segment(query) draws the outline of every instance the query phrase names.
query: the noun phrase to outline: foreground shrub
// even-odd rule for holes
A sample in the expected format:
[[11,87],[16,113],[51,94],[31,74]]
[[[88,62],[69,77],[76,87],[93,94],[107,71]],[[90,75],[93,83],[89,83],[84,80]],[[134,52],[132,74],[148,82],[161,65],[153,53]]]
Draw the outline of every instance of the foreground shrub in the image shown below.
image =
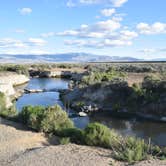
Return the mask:
[[84,131],[80,129],[76,128],[66,128],[68,129],[64,129],[57,133],[59,135],[57,136],[66,137],[70,137],[71,142],[79,144],[84,144],[85,143],[84,138]]
[[63,145],[69,144],[70,142],[70,138],[68,137],[62,137],[60,140],[60,144]]
[[84,139],[86,144],[92,146],[98,146],[108,148],[110,148],[116,144],[118,139],[119,139],[117,134],[113,131],[111,130],[107,127],[99,123],[92,123],[90,124],[85,128],[84,133]]
[[0,112],[4,111],[6,108],[6,104],[5,95],[4,94],[0,92]]
[[13,120],[15,120],[16,112],[17,114],[15,107],[15,105],[13,104],[14,105],[9,108],[6,108],[6,99],[4,94],[0,92],[0,116],[6,118]]
[[24,107],[22,111],[19,115],[19,117],[20,121],[27,125],[31,128],[45,132],[50,133],[55,133],[60,130],[73,127],[73,123],[72,122],[68,117],[65,111],[62,110],[61,107],[56,105],[57,106],[49,107],[45,108],[41,106],[28,106]]
[[119,143],[119,147],[118,145],[114,150],[114,157],[119,160],[125,161],[131,163],[138,161],[140,161],[146,159],[149,152],[149,147],[144,141],[144,140],[137,139],[132,137],[129,137],[123,141]]
[[44,110],[43,118],[41,122],[41,131],[49,133],[57,133],[55,132],[60,131],[67,128],[72,128],[73,126],[73,122],[69,119],[67,114],[66,112],[62,110],[60,106],[57,105],[53,107],[47,107],[45,111]]
[[38,130],[40,130],[41,122],[43,118],[44,111],[45,111],[44,107],[40,106],[27,106],[23,107],[23,108],[19,115],[19,118],[21,122],[27,125],[31,128]]

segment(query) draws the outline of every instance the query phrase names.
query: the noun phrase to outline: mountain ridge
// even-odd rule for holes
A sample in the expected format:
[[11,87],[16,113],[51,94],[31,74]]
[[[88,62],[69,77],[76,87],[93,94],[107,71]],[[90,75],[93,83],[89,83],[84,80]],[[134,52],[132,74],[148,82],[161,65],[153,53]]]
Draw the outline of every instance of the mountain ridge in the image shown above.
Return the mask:
[[[132,57],[124,56],[126,57],[115,56],[99,55],[87,53],[61,53],[59,54],[42,54],[38,55],[28,54],[7,54],[0,54],[0,63],[3,62],[9,62],[13,63],[22,62],[43,62],[51,63],[69,62],[116,62],[120,61],[125,62],[144,61],[148,61],[149,60],[140,59]],[[157,59],[152,59],[149,61],[166,61],[166,58],[159,58]]]

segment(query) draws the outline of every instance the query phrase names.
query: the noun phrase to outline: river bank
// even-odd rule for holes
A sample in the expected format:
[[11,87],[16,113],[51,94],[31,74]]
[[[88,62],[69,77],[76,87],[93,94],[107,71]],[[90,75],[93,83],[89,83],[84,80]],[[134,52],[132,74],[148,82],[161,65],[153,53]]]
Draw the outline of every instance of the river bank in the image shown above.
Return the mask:
[[[45,80],[46,79],[41,79],[42,81],[41,84],[38,83],[40,82],[39,81],[40,79],[38,80],[39,79],[34,80],[37,82],[37,87],[38,85],[39,84],[40,85],[43,87],[43,83],[44,83],[47,88],[51,88],[46,85],[48,84],[45,84]],[[125,123],[128,127],[129,130],[132,126],[131,125],[131,124],[132,123]],[[48,149],[48,151],[50,155],[52,151],[52,147],[50,152]],[[38,150],[38,148],[36,152],[35,150],[35,154],[39,152],[40,153]],[[44,96],[43,100],[44,99],[43,101],[45,101],[46,98]],[[69,153],[71,151],[70,147],[69,149]],[[52,83],[48,85],[52,85],[51,86],[55,83],[52,84]],[[41,95],[39,95],[39,98],[41,98]],[[36,104],[35,99],[36,100],[34,97],[35,100],[33,100]],[[30,158],[33,158],[31,155],[30,156]],[[29,155],[29,153],[27,157],[26,155],[26,159]],[[40,104],[41,103],[37,104],[40,105]],[[110,129],[112,127],[111,125]],[[31,150],[32,154],[34,151],[32,152]],[[27,102],[27,97],[26,100]],[[29,104],[29,99],[28,102]],[[60,156],[62,156],[61,154]],[[25,160],[24,158],[23,160]],[[49,79],[50,81],[50,78]],[[33,82],[33,81],[32,80],[32,82]],[[45,92],[44,91],[44,93],[45,93]],[[31,94],[30,93],[30,95],[31,95]],[[54,99],[55,99],[55,98],[54,97]],[[25,102],[25,104],[26,104],[26,103]],[[100,118],[101,120],[101,117]],[[105,123],[105,122],[104,121],[104,123]],[[119,127],[119,124],[118,125]],[[140,129],[139,128],[139,130],[140,130]],[[141,129],[141,131],[142,131],[142,130]],[[153,133],[154,133],[154,132],[153,131]],[[65,147],[66,147],[66,146],[65,145]],[[80,147],[80,146],[79,145],[79,147]],[[96,149],[96,148],[95,147],[95,149]],[[56,151],[57,151],[57,150],[56,149]],[[108,153],[108,152],[107,151],[107,153]],[[43,153],[42,152],[42,154],[43,154]],[[40,157],[40,154],[39,155]],[[72,156],[71,155],[71,157],[72,157]],[[20,157],[19,156],[19,158],[20,158]],[[22,159],[21,160],[22,162]],[[85,160],[86,160],[86,159],[85,158]],[[20,161],[19,160],[19,162],[20,162]],[[29,161],[28,162],[29,164]],[[31,161],[30,160],[30,162],[31,162]],[[124,163],[123,162],[123,164],[124,164]],[[43,81],[44,81],[44,82],[43,82]]]
[[23,89],[17,89],[16,87],[20,85],[27,84],[25,83],[29,82],[29,78],[26,76],[22,74],[18,74],[14,72],[0,72],[0,92],[4,94],[6,99],[6,107],[8,108],[12,106],[13,105],[12,100],[13,100],[19,97],[23,93]]
[[[30,131],[25,127],[21,124],[9,121],[4,119],[0,119],[0,148],[1,146],[0,153],[0,165],[3,166],[39,166],[37,165],[43,166],[47,163],[48,166],[52,166],[57,165],[62,166],[66,166],[66,164],[76,166],[108,166],[111,164],[117,166],[123,166],[127,165],[127,163],[116,161],[110,157],[112,152],[110,150],[94,147],[82,146],[73,144],[63,145],[52,146],[46,137],[44,137],[42,133],[38,133]],[[150,158],[150,159],[132,165],[139,166],[154,166],[158,165],[159,166],[166,165],[166,161],[157,160],[157,159]]]

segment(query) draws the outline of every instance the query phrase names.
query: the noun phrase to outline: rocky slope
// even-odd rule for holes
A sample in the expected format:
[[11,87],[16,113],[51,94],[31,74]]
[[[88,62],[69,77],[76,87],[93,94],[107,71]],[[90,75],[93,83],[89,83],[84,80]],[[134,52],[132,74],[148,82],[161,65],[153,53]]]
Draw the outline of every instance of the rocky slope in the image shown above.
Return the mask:
[[8,107],[12,106],[12,101],[11,103],[12,98],[14,98],[18,95],[14,87],[18,85],[24,84],[25,83],[29,81],[29,78],[27,76],[20,74],[19,74],[12,72],[1,72],[0,75],[0,92],[4,93],[6,98],[6,106]]

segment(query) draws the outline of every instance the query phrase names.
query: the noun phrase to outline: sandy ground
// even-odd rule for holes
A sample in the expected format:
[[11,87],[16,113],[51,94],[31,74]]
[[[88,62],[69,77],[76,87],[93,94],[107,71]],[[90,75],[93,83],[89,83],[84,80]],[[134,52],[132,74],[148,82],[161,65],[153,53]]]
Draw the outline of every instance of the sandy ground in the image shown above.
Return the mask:
[[[124,163],[118,162],[111,158],[111,151],[105,149],[93,147],[82,146],[73,144],[63,145],[51,145],[47,138],[41,133],[37,133],[29,130],[25,127],[20,124],[5,120],[0,118],[0,166],[58,166],[110,166],[108,165],[120,166],[129,165]],[[166,161],[161,161],[152,159],[150,160],[141,162],[134,165],[139,166],[166,166]]]

